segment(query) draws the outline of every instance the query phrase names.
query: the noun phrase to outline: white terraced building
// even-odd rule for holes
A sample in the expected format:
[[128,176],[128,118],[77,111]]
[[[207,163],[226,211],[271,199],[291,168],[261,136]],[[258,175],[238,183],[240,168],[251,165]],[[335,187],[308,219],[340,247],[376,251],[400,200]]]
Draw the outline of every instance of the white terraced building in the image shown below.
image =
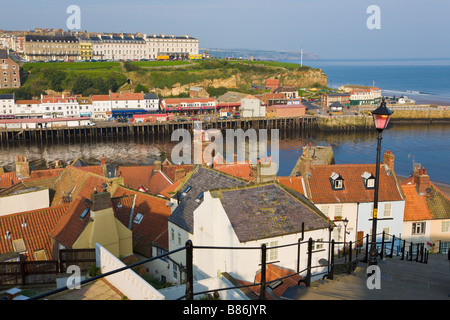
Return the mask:
[[159,35],[154,34],[152,35],[145,35],[145,40],[147,44],[148,58],[151,59],[156,59],[158,55],[168,54],[169,55],[173,54],[181,57],[185,57],[189,58],[190,55],[199,55],[199,40],[188,35],[181,36],[167,35],[163,34]]

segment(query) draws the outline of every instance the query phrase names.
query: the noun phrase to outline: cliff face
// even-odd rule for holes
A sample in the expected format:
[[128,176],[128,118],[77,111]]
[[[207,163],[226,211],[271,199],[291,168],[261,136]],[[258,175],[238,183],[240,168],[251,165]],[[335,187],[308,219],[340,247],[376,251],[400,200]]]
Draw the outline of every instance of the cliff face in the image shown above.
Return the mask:
[[306,71],[298,71],[288,72],[280,76],[280,81],[284,86],[305,87],[309,87],[315,85],[313,84],[318,84],[322,86],[327,86],[327,77],[323,71],[319,69],[314,69]]
[[212,87],[216,88],[223,87],[231,89],[242,87],[251,87],[252,84],[261,85],[265,84],[266,79],[271,78],[279,78],[281,86],[298,87],[310,87],[316,84],[323,86],[327,86],[327,77],[321,69],[311,69],[310,70],[302,71],[297,70],[291,71],[290,70],[274,72],[253,74],[249,73],[236,73],[227,78],[205,79],[203,80],[182,85],[180,83],[176,83],[170,88],[152,88],[158,95],[163,96],[178,95],[182,93],[186,93],[191,87],[195,86],[204,87],[202,88]]

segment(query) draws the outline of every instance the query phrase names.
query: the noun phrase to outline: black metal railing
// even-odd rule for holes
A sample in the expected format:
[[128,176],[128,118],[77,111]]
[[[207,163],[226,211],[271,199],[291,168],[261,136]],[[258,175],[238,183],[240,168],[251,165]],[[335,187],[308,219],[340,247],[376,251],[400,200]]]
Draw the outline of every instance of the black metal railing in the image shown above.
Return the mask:
[[[184,250],[186,254],[186,271],[185,294],[175,300],[193,300],[195,296],[223,291],[253,287],[260,287],[258,299],[266,300],[266,287],[272,283],[297,275],[307,274],[298,282],[310,287],[312,277],[318,277],[323,275],[323,279],[333,280],[335,274],[344,272],[351,275],[358,262],[368,263],[370,236],[368,235],[354,241],[345,242],[317,240],[310,238],[304,241],[302,237],[295,243],[269,247],[265,243],[259,247],[230,247],[208,246],[194,246],[191,240],[187,241],[184,247],[147,259],[126,266],[88,279],[82,281],[78,284],[82,285],[143,264],[166,257]],[[194,292],[194,275],[193,254],[194,250],[201,250],[209,249],[218,250],[261,250],[261,280],[251,284]],[[427,263],[429,250],[425,248],[423,243],[417,243],[409,242],[393,235],[381,232],[381,242],[376,242],[378,255],[382,260],[386,257],[391,258],[395,256],[401,256],[400,260],[413,261]],[[266,281],[267,255],[268,250],[297,246],[297,270],[285,276],[270,281]],[[312,265],[312,257],[315,252],[313,244],[328,244],[328,255],[327,264]],[[37,300],[70,289],[66,286],[55,290],[32,297],[31,300]],[[301,270],[301,247],[307,243],[307,260],[306,267]],[[343,245],[346,249],[342,256],[337,246]],[[313,273],[313,269],[324,268],[325,271]],[[388,235],[390,240],[385,240]]]

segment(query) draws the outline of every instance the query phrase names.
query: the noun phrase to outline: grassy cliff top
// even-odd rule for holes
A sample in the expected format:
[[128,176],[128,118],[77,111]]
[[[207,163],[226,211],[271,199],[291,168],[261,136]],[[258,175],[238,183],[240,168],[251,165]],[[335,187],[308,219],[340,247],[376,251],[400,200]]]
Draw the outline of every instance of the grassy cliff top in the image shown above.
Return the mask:
[[6,93],[12,92],[16,93],[16,99],[29,99],[46,92],[71,92],[75,94],[89,95],[96,94],[108,94],[109,91],[128,90],[139,84],[151,91],[157,89],[169,89],[175,86],[193,85],[207,81],[218,81],[234,77],[239,79],[236,87],[248,89],[255,81],[261,83],[265,79],[273,77],[281,78],[294,76],[298,77],[311,71],[322,71],[318,69],[314,69],[294,63],[287,63],[271,61],[230,60],[218,59],[211,60],[185,61],[134,61],[120,62],[116,61],[108,62],[45,62],[25,63],[21,68],[21,78],[22,88],[0,90]]

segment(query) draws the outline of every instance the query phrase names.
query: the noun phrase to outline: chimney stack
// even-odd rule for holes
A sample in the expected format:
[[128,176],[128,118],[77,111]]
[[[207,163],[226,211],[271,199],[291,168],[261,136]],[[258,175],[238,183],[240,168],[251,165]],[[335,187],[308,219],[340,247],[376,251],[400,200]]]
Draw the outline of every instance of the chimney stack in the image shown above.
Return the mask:
[[16,164],[16,175],[21,178],[29,178],[30,176],[30,169],[28,160],[26,156],[21,155],[16,157],[16,161],[15,166]]
[[393,171],[394,169],[395,155],[393,155],[392,151],[388,150],[383,154],[383,164],[387,165],[389,169]]
[[95,193],[91,195],[91,211],[98,211],[112,207],[111,206],[111,196],[109,192],[102,192],[100,193]]
[[422,168],[417,170],[414,176],[414,181],[416,185],[419,194],[422,195],[427,194],[426,190],[429,186],[430,184],[429,175],[427,175],[427,169],[422,167]]
[[186,174],[185,175],[185,170],[184,168],[180,168],[180,169],[175,170],[175,181],[173,182],[178,181],[184,178]]
[[162,170],[162,166],[161,161],[155,161],[154,164],[154,170],[160,171]]
[[101,165],[104,166],[106,165],[106,159],[104,155],[102,155],[101,160]]

